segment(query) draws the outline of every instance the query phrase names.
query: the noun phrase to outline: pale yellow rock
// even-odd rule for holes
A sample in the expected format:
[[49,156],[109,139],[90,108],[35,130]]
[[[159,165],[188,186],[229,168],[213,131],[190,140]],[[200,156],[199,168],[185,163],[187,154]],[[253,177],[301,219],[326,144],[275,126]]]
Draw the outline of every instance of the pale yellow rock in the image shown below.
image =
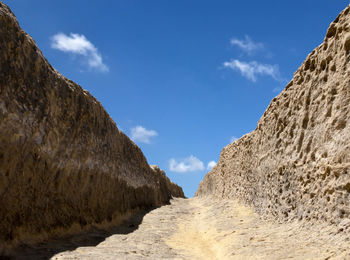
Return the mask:
[[219,200],[210,197],[202,198],[191,199],[175,199],[171,201],[171,205],[161,207],[151,212],[145,216],[142,223],[137,230],[132,233],[123,235],[117,234],[110,237],[95,247],[80,247],[75,250],[58,253],[51,258],[55,260],[84,259],[178,259],[198,260],[253,259],[266,260],[289,259],[350,259],[350,253],[347,238],[342,234],[333,235],[334,229],[317,225],[306,227],[295,221],[281,224],[263,220],[249,208],[236,201],[224,199]]
[[274,98],[259,121],[255,130],[229,145],[222,150],[218,164],[205,177],[198,189],[197,196],[211,195],[222,198],[233,198],[253,207],[261,215],[284,221],[295,220],[301,220],[307,223],[328,223],[336,226],[340,232],[350,233],[350,61],[350,21],[349,6],[335,20],[330,26],[323,43],[310,53],[305,61],[296,72],[292,80],[278,96]]

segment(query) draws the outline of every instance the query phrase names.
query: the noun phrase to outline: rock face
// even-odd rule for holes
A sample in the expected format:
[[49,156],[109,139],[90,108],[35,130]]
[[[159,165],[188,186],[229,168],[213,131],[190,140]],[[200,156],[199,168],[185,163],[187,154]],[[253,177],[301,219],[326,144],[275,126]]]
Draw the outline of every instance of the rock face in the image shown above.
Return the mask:
[[350,230],[350,89],[350,7],[348,6],[335,20],[330,26],[323,43],[310,53],[305,61],[296,72],[292,80],[278,96],[274,98],[262,117],[259,121],[256,129],[235,142],[225,147],[221,153],[219,162],[213,170],[207,174],[197,190],[196,196],[214,195],[225,198],[236,198],[243,202],[252,206],[261,214],[267,216],[274,216],[281,220],[300,219],[312,221],[325,221],[339,226],[340,230]]
[[21,29],[14,15],[6,5],[0,2],[0,252],[2,246],[31,241],[83,228],[91,224],[118,221],[121,217],[140,208],[149,208],[167,203],[172,196],[184,197],[182,189],[171,182],[158,167],[150,168],[141,150],[120,131],[99,102],[80,86],[60,75],[46,60],[31,37]]

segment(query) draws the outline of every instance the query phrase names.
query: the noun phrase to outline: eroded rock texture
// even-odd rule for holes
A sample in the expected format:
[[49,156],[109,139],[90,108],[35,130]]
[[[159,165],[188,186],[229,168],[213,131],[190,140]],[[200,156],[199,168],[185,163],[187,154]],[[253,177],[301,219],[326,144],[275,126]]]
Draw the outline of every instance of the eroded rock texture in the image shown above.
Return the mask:
[[140,208],[149,208],[167,203],[172,196],[184,197],[182,189],[171,182],[159,168],[151,169],[140,149],[121,132],[98,101],[78,85],[59,74],[46,60],[31,37],[22,30],[13,14],[6,5],[0,2],[0,246],[29,241],[38,238],[64,233],[72,229],[78,230],[90,224],[117,220],[122,216]]
[[350,55],[350,7],[348,6],[336,19],[330,26],[323,43],[309,54],[305,61],[296,72],[292,80],[278,96],[274,98],[259,122],[256,129],[223,149],[217,166],[204,178],[197,192],[197,196],[210,195],[227,198],[237,198],[246,203],[253,206],[261,214],[268,216],[274,216],[281,220],[295,219],[315,221],[324,221],[338,225],[340,230],[350,230]]

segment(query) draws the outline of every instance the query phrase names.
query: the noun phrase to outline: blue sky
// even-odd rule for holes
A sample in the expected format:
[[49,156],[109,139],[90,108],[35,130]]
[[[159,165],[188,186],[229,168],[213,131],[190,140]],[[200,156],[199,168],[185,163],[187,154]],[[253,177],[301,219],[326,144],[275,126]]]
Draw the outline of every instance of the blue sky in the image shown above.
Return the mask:
[[273,97],[281,91],[308,54],[322,42],[329,24],[349,2],[344,0],[244,1],[223,0],[219,1],[171,0],[83,1],[79,0],[69,1],[10,0],[4,1],[16,15],[23,29],[32,36],[51,64],[64,75],[92,93],[100,101],[119,127],[140,146],[150,164],[158,164],[172,180],[182,186],[187,196],[193,196],[199,183],[207,172],[209,161],[211,166],[218,161],[221,149],[235,139],[255,129],[258,120],[262,115]]

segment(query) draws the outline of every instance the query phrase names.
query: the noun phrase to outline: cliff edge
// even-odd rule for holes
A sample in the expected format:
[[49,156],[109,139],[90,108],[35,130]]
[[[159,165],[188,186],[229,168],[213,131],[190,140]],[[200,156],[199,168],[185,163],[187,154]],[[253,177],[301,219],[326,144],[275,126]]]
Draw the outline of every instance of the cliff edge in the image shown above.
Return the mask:
[[340,231],[350,231],[350,70],[350,7],[348,6],[330,25],[323,43],[310,53],[305,61],[295,73],[293,78],[283,91],[271,102],[258,124],[256,129],[223,149],[218,164],[205,177],[201,183],[196,194],[198,196],[212,195],[223,198],[235,198],[253,207],[262,215],[276,218],[283,221],[294,219],[313,221],[321,221],[339,226]]
[[91,224],[112,222],[141,208],[148,208],[166,204],[172,196],[184,197],[182,188],[171,182],[159,168],[149,166],[142,152],[125,134],[121,132],[99,102],[85,90],[60,74],[50,65],[37,47],[33,39],[21,29],[14,15],[6,5],[0,2],[0,223],[0,249],[11,246],[47,238],[52,236],[82,229]]

